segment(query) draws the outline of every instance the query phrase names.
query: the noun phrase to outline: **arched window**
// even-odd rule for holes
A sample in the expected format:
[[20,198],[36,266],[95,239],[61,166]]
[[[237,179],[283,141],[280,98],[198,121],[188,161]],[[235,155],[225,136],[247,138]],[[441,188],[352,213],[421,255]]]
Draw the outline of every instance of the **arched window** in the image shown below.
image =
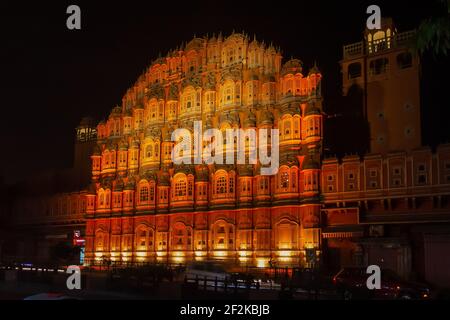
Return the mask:
[[291,119],[289,118],[284,121],[284,138],[286,139],[290,139],[291,131]]
[[150,228],[145,225],[140,225],[137,229],[135,233],[136,237],[136,241],[135,245],[137,249],[137,250],[141,250],[145,251],[151,249],[153,246],[153,232]]
[[221,176],[217,179],[216,184],[216,193],[218,194],[222,194],[227,192],[226,184],[226,180],[225,176]]
[[233,104],[234,100],[234,90],[235,86],[233,81],[229,80],[227,80],[224,84],[222,88],[222,90],[221,103],[226,106],[226,105],[230,105]]
[[287,172],[283,172],[281,173],[280,182],[280,188],[287,189],[289,186],[289,174]]
[[153,202],[155,198],[155,185],[154,181],[151,181],[150,183],[149,194],[149,198],[151,202]]
[[185,224],[178,222],[173,225],[171,233],[172,241],[173,248],[176,250],[184,250],[189,248],[191,244],[191,236],[192,234],[190,228],[188,228]]
[[153,155],[152,149],[152,145],[148,145],[147,147],[146,145],[146,149],[145,156],[147,158],[151,158]]
[[290,76],[286,81],[286,88],[285,93],[288,94],[292,94],[293,88],[293,81],[291,77],[293,76]]
[[103,233],[99,233],[101,232],[97,233],[96,238],[96,251],[103,251],[104,243],[104,237]]
[[140,202],[145,202],[149,200],[149,188],[146,186],[141,186],[139,193],[139,196]]
[[229,223],[225,221],[221,220],[216,222],[212,227],[212,244],[214,249],[225,249],[225,250],[233,248],[234,240],[234,226]]
[[184,112],[189,112],[195,105],[195,90],[192,88],[194,87],[189,87],[185,89],[183,94],[182,101],[181,111]]
[[174,196],[177,197],[185,197],[187,194],[187,180],[185,176],[183,175],[181,176],[180,176],[175,180],[174,187]]

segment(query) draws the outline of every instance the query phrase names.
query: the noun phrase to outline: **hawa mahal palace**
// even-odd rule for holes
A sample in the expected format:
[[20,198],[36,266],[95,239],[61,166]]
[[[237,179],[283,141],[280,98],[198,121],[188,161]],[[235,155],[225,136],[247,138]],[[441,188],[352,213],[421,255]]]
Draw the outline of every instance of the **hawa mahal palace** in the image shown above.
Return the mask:
[[[344,46],[341,61],[343,96],[360,93],[364,118],[369,125],[370,153],[339,158],[323,156],[324,114],[321,87],[323,76],[315,64],[306,68],[300,59],[283,60],[279,49],[241,33],[198,38],[154,61],[123,97],[121,105],[113,108],[105,121],[95,124],[85,118],[77,129],[75,164],[79,176],[87,175],[89,181],[79,190],[26,199],[14,206],[13,224],[18,231],[40,226],[31,241],[38,260],[48,257],[47,249],[56,236],[70,240],[75,229],[84,244],[84,264],[88,265],[107,260],[117,263],[158,262],[184,263],[195,260],[217,260],[258,267],[279,266],[327,266],[335,269],[345,265],[377,264],[394,270],[406,278],[413,273],[431,282],[450,283],[447,271],[450,263],[443,253],[450,251],[450,144],[433,148],[421,146],[419,71],[420,63],[418,56],[410,52],[408,45],[415,36],[414,31],[399,33],[391,21],[385,19],[382,30],[365,30],[363,41]],[[224,131],[235,128],[259,130],[275,128],[279,129],[279,169],[275,175],[261,175],[261,164],[173,164],[171,155],[175,142],[170,137],[177,127],[192,130],[194,121],[202,121],[203,130],[214,128]],[[236,140],[224,141],[224,145],[235,144]],[[441,260],[441,267],[435,264],[436,259]]]

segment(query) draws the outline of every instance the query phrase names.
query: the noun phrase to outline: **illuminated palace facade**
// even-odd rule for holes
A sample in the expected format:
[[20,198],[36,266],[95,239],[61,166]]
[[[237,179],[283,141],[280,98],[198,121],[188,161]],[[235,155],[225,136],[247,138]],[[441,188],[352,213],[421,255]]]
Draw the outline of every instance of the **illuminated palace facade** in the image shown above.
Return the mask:
[[[321,74],[314,65],[305,76],[301,60],[292,59],[283,64],[279,50],[241,34],[233,34],[228,37],[194,38],[184,48],[172,51],[166,57],[155,60],[124,97],[122,105],[114,108],[106,121],[97,125],[98,145],[92,156],[92,171],[93,183],[87,195],[86,228],[86,263],[107,260],[122,262],[185,262],[189,260],[220,259],[252,265],[268,266],[269,261],[285,264],[314,263],[320,256],[320,207],[319,190],[322,129],[322,100],[320,90]],[[171,140],[172,131],[177,128],[193,129],[193,121],[202,121],[203,130],[214,128],[222,130],[237,128],[257,130],[275,128],[280,129],[279,140],[280,163],[278,173],[271,176],[260,174],[260,164],[221,164],[173,165],[171,155],[174,144]],[[236,141],[224,141],[223,149],[228,142],[237,146]]]
[[[183,263],[194,260],[222,260],[250,266],[321,266],[337,271],[341,266],[375,264],[395,271],[405,277],[415,276],[434,284],[450,286],[450,157],[450,144],[443,144],[430,148],[421,145],[419,74],[420,60],[409,50],[414,31],[398,32],[391,20],[384,20],[382,30],[365,30],[363,41],[344,46],[341,62],[343,98],[360,97],[363,118],[368,124],[368,153],[339,157],[326,156],[322,146],[325,120],[330,122],[322,111],[321,74],[314,65],[305,70],[300,60],[292,59],[283,63],[279,50],[241,34],[233,34],[227,37],[195,38],[186,45],[153,62],[125,94],[121,106],[114,107],[106,120],[94,126],[85,121],[77,128],[75,167],[79,177],[86,171],[90,186],[80,188],[75,192],[52,194],[47,198],[40,197],[20,199],[13,209],[14,234],[19,236],[23,248],[34,248],[37,261],[44,261],[46,249],[62,239],[71,239],[74,234],[81,234],[81,243],[85,240],[85,264],[113,261],[118,263],[161,262]],[[172,163],[171,151],[174,145],[170,135],[177,127],[192,130],[196,120],[202,120],[203,131],[213,127],[222,131],[231,128],[256,129],[279,128],[279,171],[274,175],[261,175],[260,165],[230,165],[224,164],[176,165]],[[91,168],[84,169],[89,163],[85,154],[91,155]],[[357,135],[356,129],[340,127]]]

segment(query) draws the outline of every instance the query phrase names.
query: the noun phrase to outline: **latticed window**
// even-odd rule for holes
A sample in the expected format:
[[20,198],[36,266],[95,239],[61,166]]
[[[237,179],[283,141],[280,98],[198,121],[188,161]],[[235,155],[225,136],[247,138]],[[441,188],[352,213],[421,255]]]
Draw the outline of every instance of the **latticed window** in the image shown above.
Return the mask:
[[148,201],[149,199],[149,192],[148,187],[141,187],[140,192],[140,200],[141,202]]
[[287,172],[283,172],[281,173],[280,182],[280,187],[283,188],[288,188],[289,184],[289,174]]
[[222,176],[218,178],[216,184],[216,192],[217,194],[221,194],[226,193],[226,178],[223,176]]
[[232,177],[230,178],[229,179],[229,192],[232,193],[234,192],[234,178]]
[[175,185],[175,195],[178,196],[186,196],[186,181],[184,180],[178,180]]
[[139,234],[139,238],[138,245],[142,247],[145,247],[146,245],[147,236],[147,232],[145,230],[141,230]]
[[153,201],[154,199],[154,187],[151,187],[150,190],[150,200]]
[[188,186],[188,195],[191,196],[192,196],[193,192],[193,185],[191,181],[189,181]]

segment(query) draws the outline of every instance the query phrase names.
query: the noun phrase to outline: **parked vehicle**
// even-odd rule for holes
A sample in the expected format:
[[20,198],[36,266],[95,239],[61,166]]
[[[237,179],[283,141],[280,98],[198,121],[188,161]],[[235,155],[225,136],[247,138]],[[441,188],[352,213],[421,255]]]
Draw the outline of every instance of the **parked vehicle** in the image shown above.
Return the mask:
[[366,268],[353,267],[351,268],[342,268],[333,278],[333,282],[338,292],[344,300],[359,299],[426,299],[430,298],[430,289],[425,285],[403,280],[394,272],[392,270],[384,269],[381,270],[381,289],[368,289],[367,284],[367,280],[370,275],[366,273]]

